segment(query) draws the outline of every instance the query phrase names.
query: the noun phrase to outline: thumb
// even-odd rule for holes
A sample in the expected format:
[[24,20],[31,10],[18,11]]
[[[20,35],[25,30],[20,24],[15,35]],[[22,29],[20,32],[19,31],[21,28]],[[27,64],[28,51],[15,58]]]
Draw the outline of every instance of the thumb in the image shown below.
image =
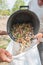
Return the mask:
[[5,59],[5,62],[11,62],[12,59],[9,59],[7,56]]
[[11,62],[12,59],[10,59],[3,53],[1,58],[3,62]]

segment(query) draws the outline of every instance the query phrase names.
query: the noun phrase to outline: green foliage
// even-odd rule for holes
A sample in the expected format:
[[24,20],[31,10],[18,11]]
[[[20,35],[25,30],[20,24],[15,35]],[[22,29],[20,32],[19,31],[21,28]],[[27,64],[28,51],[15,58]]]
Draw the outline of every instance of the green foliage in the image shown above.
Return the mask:
[[16,0],[16,1],[12,9],[12,13],[13,12],[17,10],[19,10],[20,6],[24,6],[25,4],[24,0]]
[[3,16],[10,15],[10,10],[0,10],[0,15],[5,15]]
[[7,9],[8,9],[7,0],[0,0],[0,9],[4,10]]
[[2,4],[2,0],[0,0],[0,4]]
[[16,2],[15,2],[13,7],[11,11],[7,9],[9,8],[8,7],[7,0],[0,0],[0,15],[9,15],[18,10],[19,10],[20,6],[24,6],[25,4],[24,0],[16,0]]
[[0,15],[5,15],[3,16],[7,15],[10,15],[10,10],[8,8],[7,0],[0,0]]

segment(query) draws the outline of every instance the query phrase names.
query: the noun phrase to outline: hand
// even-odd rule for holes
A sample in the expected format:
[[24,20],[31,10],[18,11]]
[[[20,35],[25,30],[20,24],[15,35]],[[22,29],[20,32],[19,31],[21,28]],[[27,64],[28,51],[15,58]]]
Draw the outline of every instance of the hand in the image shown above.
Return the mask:
[[42,6],[43,4],[43,0],[38,0],[39,7],[40,6]]
[[35,35],[35,39],[36,37],[40,43],[40,41],[41,39],[43,34],[41,33],[37,33],[39,34]]
[[12,56],[9,52],[4,49],[0,49],[0,62],[11,62],[12,58]]

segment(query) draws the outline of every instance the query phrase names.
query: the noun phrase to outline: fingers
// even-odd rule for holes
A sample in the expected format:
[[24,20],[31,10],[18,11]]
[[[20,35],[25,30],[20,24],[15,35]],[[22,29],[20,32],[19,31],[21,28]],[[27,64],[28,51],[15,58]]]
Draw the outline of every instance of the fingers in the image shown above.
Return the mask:
[[38,38],[42,38],[42,33],[39,33],[34,37]]
[[5,51],[5,55],[6,55],[8,59],[12,60],[12,55],[7,51]]
[[0,61],[3,62],[1,61],[6,62],[11,62],[12,58],[12,56],[9,52],[4,49],[0,49]]
[[39,34],[35,35],[35,38],[37,38],[39,42],[40,42],[40,41],[42,37],[42,33],[37,33]]
[[5,49],[6,60],[4,61],[8,62],[11,62],[12,58],[12,55],[6,50]]
[[11,58],[10,60],[4,53],[2,53],[0,58],[1,60],[0,61],[3,62],[11,62]]
[[12,59],[12,56],[6,49],[5,54],[9,59]]

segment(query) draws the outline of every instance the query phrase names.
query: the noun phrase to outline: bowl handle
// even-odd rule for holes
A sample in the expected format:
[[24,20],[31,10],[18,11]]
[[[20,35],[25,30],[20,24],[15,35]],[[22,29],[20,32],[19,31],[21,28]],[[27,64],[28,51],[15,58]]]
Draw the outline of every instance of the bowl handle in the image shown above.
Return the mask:
[[20,10],[21,8],[25,8],[29,9],[29,6],[20,6]]

